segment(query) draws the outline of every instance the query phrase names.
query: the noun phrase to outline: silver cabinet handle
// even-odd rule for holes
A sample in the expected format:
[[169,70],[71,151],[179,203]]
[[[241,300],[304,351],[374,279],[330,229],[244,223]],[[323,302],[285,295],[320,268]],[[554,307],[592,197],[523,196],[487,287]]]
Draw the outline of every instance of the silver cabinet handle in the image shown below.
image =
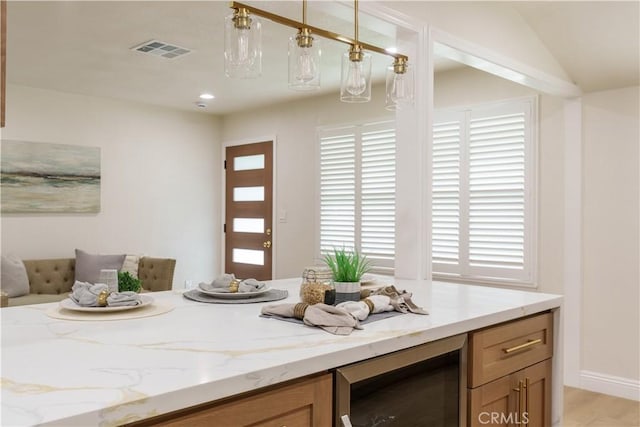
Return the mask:
[[353,427],[349,417],[350,416],[346,414],[341,416],[341,420],[343,425],[343,427]]

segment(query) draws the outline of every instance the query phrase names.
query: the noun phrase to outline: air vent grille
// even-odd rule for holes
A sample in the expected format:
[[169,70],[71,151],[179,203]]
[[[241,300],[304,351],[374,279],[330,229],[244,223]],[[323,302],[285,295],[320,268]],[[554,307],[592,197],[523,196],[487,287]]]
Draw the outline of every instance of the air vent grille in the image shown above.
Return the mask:
[[131,50],[143,53],[170,59],[174,59],[178,57],[183,56],[191,52],[192,50],[157,40],[152,40],[131,48]]

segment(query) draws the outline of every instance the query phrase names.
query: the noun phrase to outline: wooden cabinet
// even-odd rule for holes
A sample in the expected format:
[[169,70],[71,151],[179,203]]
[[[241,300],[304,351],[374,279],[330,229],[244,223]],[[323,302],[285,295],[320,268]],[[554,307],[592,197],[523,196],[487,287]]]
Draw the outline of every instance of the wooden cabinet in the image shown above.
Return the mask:
[[330,427],[332,423],[332,374],[325,373],[316,376],[308,377],[254,393],[192,408],[131,424],[135,426],[153,426],[176,427],[180,426],[199,427],[238,427],[242,426],[263,427]]
[[553,341],[553,317],[550,312],[469,333],[468,405],[468,425],[473,426],[497,425],[502,426],[521,426],[542,427],[551,425],[551,388]]
[[551,395],[551,358],[544,361],[473,389],[469,389],[469,409],[470,419],[469,425],[474,426],[488,425],[545,427],[550,425],[551,415],[550,399]]

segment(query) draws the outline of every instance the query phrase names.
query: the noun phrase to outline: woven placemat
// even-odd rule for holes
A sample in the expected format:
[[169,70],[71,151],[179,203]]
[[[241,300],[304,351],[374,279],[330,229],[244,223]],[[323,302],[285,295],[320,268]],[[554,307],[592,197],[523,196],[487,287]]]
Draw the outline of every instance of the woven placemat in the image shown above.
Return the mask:
[[288,291],[284,290],[272,289],[261,295],[250,298],[234,299],[220,298],[200,292],[196,289],[192,289],[183,293],[183,296],[188,299],[199,302],[208,303],[233,304],[243,304],[265,302],[275,301],[284,299],[288,297]]
[[[369,315],[365,320],[358,321],[362,325],[389,318],[404,314],[406,313],[394,311],[390,311],[388,312],[383,312]],[[302,319],[292,318],[275,315],[270,315],[260,314],[259,317],[279,320],[294,323],[305,325]]]

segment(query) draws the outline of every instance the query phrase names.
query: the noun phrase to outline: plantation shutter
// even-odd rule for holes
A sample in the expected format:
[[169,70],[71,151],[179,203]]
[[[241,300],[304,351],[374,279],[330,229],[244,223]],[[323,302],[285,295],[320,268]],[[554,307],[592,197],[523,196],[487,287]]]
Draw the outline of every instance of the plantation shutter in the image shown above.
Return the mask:
[[474,280],[492,280],[531,283],[533,279],[533,198],[535,147],[533,123],[535,115],[535,98],[522,101],[513,101],[490,106],[469,108],[462,111],[441,112],[434,120],[433,147],[433,215],[432,231],[433,235],[432,258],[434,275],[453,276]]
[[[525,209],[525,112],[495,114],[479,113],[474,115],[473,111],[469,127],[469,264],[479,272],[494,269],[524,271]],[[502,271],[499,276],[513,276],[507,271]]]
[[440,118],[441,122],[434,124],[432,166],[432,256],[434,271],[453,272],[459,270],[460,264],[461,211],[460,199],[461,187],[461,141],[463,130],[464,113],[453,113]]
[[361,141],[361,221],[360,251],[365,255],[378,267],[392,268],[395,254],[395,179],[396,167],[395,128],[391,122],[373,125],[362,126]]
[[375,272],[393,273],[395,250],[395,175],[396,171],[395,122],[380,122],[334,129],[324,129],[319,131],[319,157],[320,161],[319,196],[320,211],[319,220],[319,257],[336,248],[356,249],[370,260]]
[[356,197],[355,193],[356,185],[356,131],[355,126],[326,132],[320,136],[320,253],[322,254],[332,251],[334,247],[342,247],[351,248],[355,247],[355,209]]

